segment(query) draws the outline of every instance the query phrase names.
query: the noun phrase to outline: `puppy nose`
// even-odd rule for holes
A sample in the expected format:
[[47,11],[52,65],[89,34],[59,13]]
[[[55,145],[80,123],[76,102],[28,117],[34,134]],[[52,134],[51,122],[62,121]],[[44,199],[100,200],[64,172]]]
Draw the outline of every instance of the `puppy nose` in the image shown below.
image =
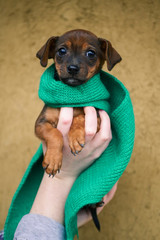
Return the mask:
[[80,69],[79,68],[77,65],[71,65],[69,66],[68,66],[67,70],[69,74],[74,75],[78,73]]

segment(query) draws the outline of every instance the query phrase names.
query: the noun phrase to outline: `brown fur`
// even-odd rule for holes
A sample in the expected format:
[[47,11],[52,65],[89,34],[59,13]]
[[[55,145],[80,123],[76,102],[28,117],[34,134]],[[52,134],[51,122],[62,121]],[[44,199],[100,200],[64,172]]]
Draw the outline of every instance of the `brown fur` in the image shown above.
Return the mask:
[[[97,38],[97,36],[90,32],[85,30],[72,30],[59,37],[51,37],[42,48],[38,51],[37,56],[40,60],[41,64],[43,67],[47,66],[49,58],[54,58],[55,66],[57,73],[57,79],[67,84],[75,87],[85,83],[93,76],[100,71],[105,61],[107,62],[108,71],[112,69],[114,65],[121,61],[121,58],[117,51],[113,48],[110,42],[101,38]],[[45,142],[47,146],[47,150],[42,164],[44,168],[49,175],[54,175],[60,170],[62,163],[63,136],[57,128],[56,129],[58,122],[60,109],[56,109],[45,106],[44,107],[37,120],[35,126],[35,133],[41,140]],[[74,108],[73,115],[73,121],[68,136],[71,152],[75,155],[82,151],[85,143],[85,116],[83,108]],[[97,132],[100,127],[100,118],[98,117],[98,122]]]

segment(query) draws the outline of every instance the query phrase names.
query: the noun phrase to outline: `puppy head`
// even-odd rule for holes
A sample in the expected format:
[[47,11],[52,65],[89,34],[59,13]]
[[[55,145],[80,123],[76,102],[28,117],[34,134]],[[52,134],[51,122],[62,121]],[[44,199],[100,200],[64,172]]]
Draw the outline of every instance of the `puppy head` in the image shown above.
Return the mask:
[[59,37],[53,37],[49,38],[45,45],[37,52],[37,56],[40,60],[41,65],[46,68],[49,58],[53,58],[55,63],[55,67],[57,72],[58,77],[62,82],[71,86],[77,86],[82,84],[86,82],[93,76],[100,71],[105,61],[107,62],[107,66],[109,71],[119,62],[121,61],[121,58],[117,51],[113,48],[110,42],[104,39],[98,37],[92,33],[88,31],[84,30],[73,30],[66,33]]

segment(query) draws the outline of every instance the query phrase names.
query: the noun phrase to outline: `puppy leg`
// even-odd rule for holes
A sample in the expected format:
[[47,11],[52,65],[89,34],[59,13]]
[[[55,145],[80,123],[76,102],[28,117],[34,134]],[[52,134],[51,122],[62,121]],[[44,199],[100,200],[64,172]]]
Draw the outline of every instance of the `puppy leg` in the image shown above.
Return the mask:
[[46,143],[47,148],[42,165],[43,167],[49,175],[54,175],[60,170],[62,163],[62,157],[63,141],[63,137],[60,131],[56,128],[57,126],[59,114],[59,109],[50,108],[45,106],[42,111],[36,122],[35,127],[35,132],[36,136]]
[[69,141],[69,145],[71,149],[71,152],[75,155],[79,153],[82,149],[84,147],[85,141],[85,116],[81,114],[73,118],[73,121],[68,135]]
[[[74,108],[74,116],[72,124],[68,135],[69,141],[69,145],[71,149],[71,152],[75,155],[79,153],[81,151],[85,144],[85,116],[83,108]],[[100,119],[98,111],[97,112],[97,132],[99,131],[100,127]]]

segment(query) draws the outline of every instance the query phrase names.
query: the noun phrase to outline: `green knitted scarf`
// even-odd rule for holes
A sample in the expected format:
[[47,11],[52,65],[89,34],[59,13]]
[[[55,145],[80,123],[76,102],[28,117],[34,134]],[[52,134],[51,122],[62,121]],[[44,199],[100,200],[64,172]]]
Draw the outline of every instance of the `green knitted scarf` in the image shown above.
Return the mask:
[[[85,205],[98,202],[106,195],[121,176],[127,166],[130,159],[133,148],[134,142],[135,126],[133,109],[129,93],[122,83],[113,76],[103,71],[96,75],[86,83],[77,87],[71,87],[64,84],[60,81],[54,81],[54,65],[51,65],[44,73],[41,78],[39,92],[39,96],[48,106],[57,107],[68,107],[93,106],[97,108],[102,109],[108,112],[111,120],[112,132],[112,140],[107,148],[99,158],[77,178],[70,192],[65,205],[65,225],[67,237],[67,240],[72,240],[77,233],[78,236],[77,223],[77,212]],[[42,144],[33,157],[24,175],[18,188],[13,197],[6,221],[4,231],[4,240],[12,240],[18,223],[24,214],[29,213],[38,189],[43,175],[43,170],[41,165],[43,158]]]
[[86,83],[76,87],[72,87],[65,84],[60,81],[55,81],[54,76],[55,69],[54,65],[51,65],[43,74],[41,78],[39,90],[39,96],[42,101],[47,105],[54,108],[67,106],[68,107],[74,107],[93,106],[97,108],[101,108],[107,112],[109,111],[109,105],[108,100],[110,95],[100,78],[100,73],[95,75],[95,76]]

